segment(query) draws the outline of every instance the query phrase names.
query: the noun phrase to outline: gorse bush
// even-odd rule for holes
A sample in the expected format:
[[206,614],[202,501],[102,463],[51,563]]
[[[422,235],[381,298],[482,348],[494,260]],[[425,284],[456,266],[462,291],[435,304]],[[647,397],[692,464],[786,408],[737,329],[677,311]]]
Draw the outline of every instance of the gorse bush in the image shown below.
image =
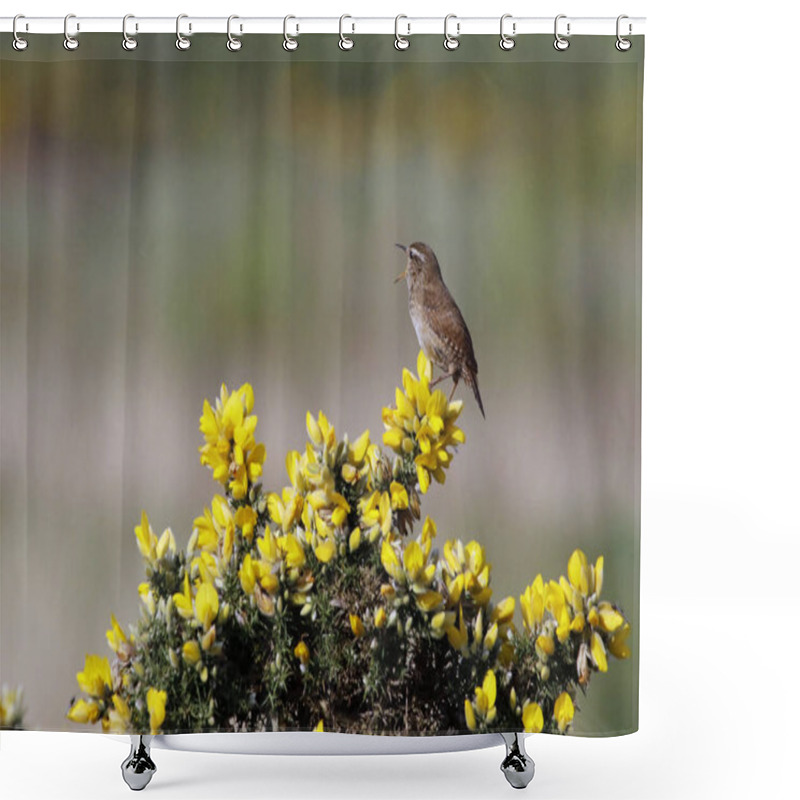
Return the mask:
[[113,615],[107,636],[113,658],[89,655],[77,679],[84,696],[72,702],[68,717],[76,722],[100,722],[104,730],[138,733],[221,731],[324,730],[355,733],[438,734],[474,731],[566,732],[573,720],[578,690],[586,691],[593,672],[608,670],[608,657],[627,658],[630,625],[617,605],[601,600],[603,557],[591,564],[580,549],[571,554],[565,578],[546,581],[538,574],[519,596],[522,626],[514,624],[516,598],[493,599],[490,564],[479,541],[441,540],[433,519],[421,517],[420,504],[433,481],[443,484],[455,453],[466,437],[456,423],[463,405],[430,388],[431,365],[420,352],[416,376],[404,369],[394,406],[382,409],[384,452],[365,432],[356,439],[340,438],[324,414],[306,416],[308,443],[286,455],[287,487],[269,493],[258,483],[267,451],[256,439],[253,390],[246,384],[232,393],[223,385],[214,405],[203,403],[200,458],[224,489],[195,521],[186,550],[179,550],[170,528],[157,538],[144,512],[135,532],[148,577],[139,587],[141,617],[127,633]]

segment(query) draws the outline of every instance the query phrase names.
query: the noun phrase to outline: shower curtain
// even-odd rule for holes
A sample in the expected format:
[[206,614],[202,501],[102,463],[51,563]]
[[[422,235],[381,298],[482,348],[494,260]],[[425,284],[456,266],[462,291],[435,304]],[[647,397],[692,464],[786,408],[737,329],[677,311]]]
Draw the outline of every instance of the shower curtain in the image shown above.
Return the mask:
[[632,732],[638,724],[642,37],[621,53],[611,37],[577,36],[563,52],[546,36],[521,37],[513,51],[500,50],[495,36],[470,36],[448,53],[438,36],[419,37],[403,52],[386,36],[356,36],[353,50],[340,51],[337,36],[308,36],[290,53],[276,36],[251,36],[233,53],[220,35],[198,36],[181,52],[172,35],[144,35],[135,51],[124,51],[116,34],[87,34],[72,53],[55,36],[37,37],[23,53],[3,34],[1,67],[0,566],[0,727],[145,733],[308,730],[403,735],[514,731],[609,735]]

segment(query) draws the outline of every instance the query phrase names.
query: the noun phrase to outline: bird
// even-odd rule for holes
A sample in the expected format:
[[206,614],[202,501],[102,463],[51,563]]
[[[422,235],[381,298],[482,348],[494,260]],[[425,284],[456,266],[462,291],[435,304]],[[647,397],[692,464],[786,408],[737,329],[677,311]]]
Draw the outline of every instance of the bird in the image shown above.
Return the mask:
[[409,312],[420,346],[426,357],[444,373],[431,383],[431,387],[448,378],[454,379],[450,397],[450,401],[461,378],[471,388],[484,419],[485,415],[477,380],[478,367],[470,334],[460,310],[444,282],[438,260],[431,247],[421,242],[416,242],[408,246],[396,244],[407,256],[406,268],[395,280],[395,284],[403,279],[407,281]]

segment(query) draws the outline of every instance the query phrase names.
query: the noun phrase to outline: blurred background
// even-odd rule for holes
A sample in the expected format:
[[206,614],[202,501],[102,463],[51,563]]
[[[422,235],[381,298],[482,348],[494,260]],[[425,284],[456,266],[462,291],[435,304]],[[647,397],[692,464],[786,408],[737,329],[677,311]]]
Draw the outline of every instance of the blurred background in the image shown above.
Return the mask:
[[453,54],[431,37],[398,54],[385,37],[361,37],[352,53],[340,54],[334,37],[311,38],[289,57],[273,37],[256,37],[232,56],[215,36],[179,55],[170,36],[123,54],[116,35],[66,54],[58,38],[2,62],[0,298],[0,680],[25,684],[28,728],[81,729],[64,719],[86,652],[106,653],[105,633],[112,611],[124,625],[139,616],[136,587],[144,576],[133,532],[144,507],[157,534],[170,525],[181,547],[216,488],[197,456],[202,400],[248,380],[255,389],[258,438],[266,444],[265,486],[285,485],[284,453],[304,446],[306,411],[323,409],[341,434],[382,433],[380,408],[393,400],[403,366],[415,367],[418,344],[408,315],[406,287],[392,282],[405,263],[394,242],[431,244],[473,336],[486,421],[467,390],[461,421],[466,437],[443,486],[433,485],[422,508],[437,521],[440,538],[479,539],[492,563],[495,596],[518,595],[537,573],[557,579],[575,547],[606,559],[604,597],[618,602],[634,623],[633,657],[595,678],[576,718],[575,733],[600,734],[633,730],[637,721],[640,309],[641,54],[619,55],[605,40],[556,54],[549,36],[538,45],[502,54],[494,37],[473,37]]

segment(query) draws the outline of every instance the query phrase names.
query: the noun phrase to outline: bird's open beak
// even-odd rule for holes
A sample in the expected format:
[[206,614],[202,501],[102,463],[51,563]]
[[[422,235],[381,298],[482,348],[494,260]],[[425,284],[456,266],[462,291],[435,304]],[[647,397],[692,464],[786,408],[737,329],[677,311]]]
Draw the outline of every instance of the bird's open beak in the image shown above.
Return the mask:
[[[394,283],[396,283],[406,278],[406,269],[402,273],[395,278]],[[405,253],[407,252],[407,247],[399,243],[395,245]]]

